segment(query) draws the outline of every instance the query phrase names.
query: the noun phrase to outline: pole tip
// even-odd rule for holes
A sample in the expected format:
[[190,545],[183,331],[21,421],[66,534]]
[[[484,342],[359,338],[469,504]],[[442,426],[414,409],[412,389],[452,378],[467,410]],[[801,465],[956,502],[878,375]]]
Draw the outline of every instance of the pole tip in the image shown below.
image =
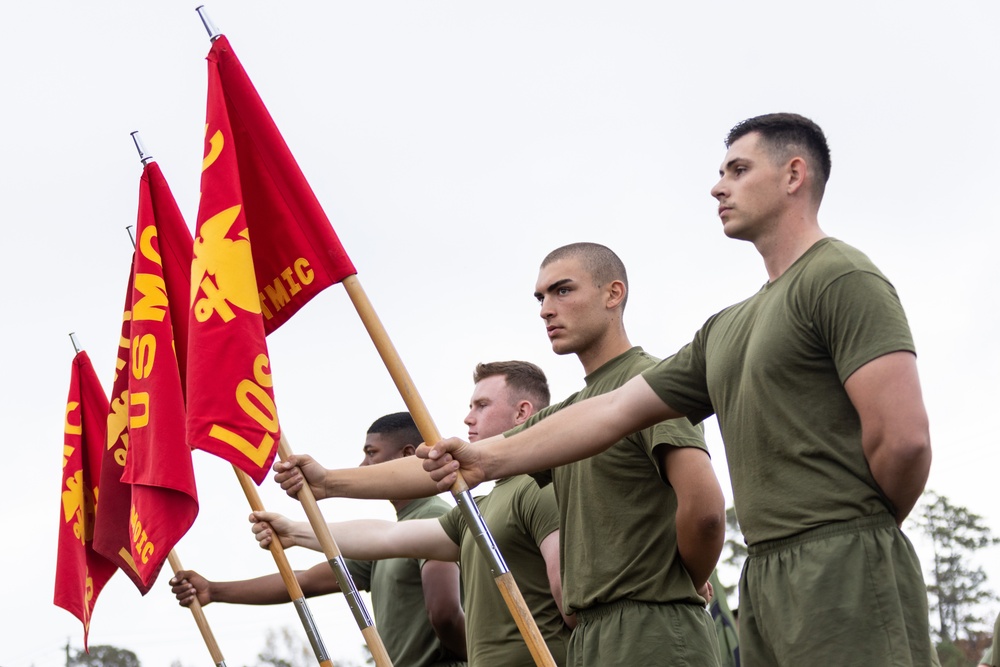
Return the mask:
[[130,133],[139,156],[141,162],[144,166],[153,160],[153,156],[149,154],[137,130]]
[[213,42],[221,36],[221,33],[208,15],[204,5],[199,5],[195,10],[198,14],[209,36],[211,42]]
[[76,353],[79,354],[82,349],[76,337],[75,332],[70,332],[69,335],[70,339]]

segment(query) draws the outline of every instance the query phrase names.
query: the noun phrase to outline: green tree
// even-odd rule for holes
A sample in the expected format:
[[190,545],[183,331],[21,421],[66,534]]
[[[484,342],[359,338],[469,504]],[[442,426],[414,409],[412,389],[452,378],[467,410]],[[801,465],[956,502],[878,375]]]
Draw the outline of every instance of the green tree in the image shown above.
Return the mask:
[[89,653],[83,650],[76,650],[74,655],[67,659],[67,667],[140,667],[140,661],[134,652],[108,645],[95,645],[89,647]]
[[974,637],[981,620],[974,612],[981,603],[996,599],[996,595],[986,587],[987,576],[981,567],[975,566],[970,558],[976,551],[1000,543],[980,516],[961,506],[952,504],[947,498],[932,491],[927,491],[916,518],[917,526],[930,538],[933,548],[933,558],[930,582],[927,588],[933,599],[931,607],[938,615],[938,634],[942,644],[952,644],[959,640],[960,631],[966,639]]
[[[305,636],[291,630],[285,626],[277,630],[268,630],[266,637],[264,650],[258,654],[257,667],[315,667],[316,659],[313,650]],[[331,667],[356,667],[354,663],[334,660]]]

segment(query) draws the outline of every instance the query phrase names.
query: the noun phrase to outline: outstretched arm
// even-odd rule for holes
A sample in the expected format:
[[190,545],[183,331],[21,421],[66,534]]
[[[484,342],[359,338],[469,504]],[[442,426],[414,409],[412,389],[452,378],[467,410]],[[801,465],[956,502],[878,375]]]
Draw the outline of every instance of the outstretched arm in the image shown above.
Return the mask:
[[291,455],[286,461],[275,461],[273,468],[275,472],[274,479],[290,496],[295,497],[304,483],[308,483],[316,498],[341,497],[364,499],[420,498],[433,496],[438,493],[437,487],[414,457],[405,457],[377,464],[346,469],[326,469],[309,455]]
[[656,449],[667,477],[677,496],[676,525],[678,549],[682,561],[697,590],[709,599],[706,584],[717,563],[723,547],[725,532],[725,500],[706,451],[692,447],[676,447],[662,445]]
[[[251,579],[234,581],[210,581],[193,570],[181,570],[169,581],[171,589],[181,606],[189,607],[196,598],[202,606],[214,602],[256,605],[264,605],[285,603],[290,601],[290,595],[279,573],[273,574]],[[295,575],[306,598],[340,591],[339,586],[329,564],[324,562],[305,570],[296,571]]]
[[[359,520],[328,524],[331,534],[344,557],[362,560],[378,560],[397,557],[422,558],[443,561],[458,561],[461,549],[447,535],[437,519],[417,519],[399,522],[376,520]],[[321,546],[308,522],[294,522],[278,513],[261,511],[250,514],[253,531],[261,547],[267,549],[276,534],[280,539],[283,547],[300,546],[320,551]]]
[[552,468],[586,458],[605,450],[624,436],[661,421],[684,416],[665,404],[639,375],[612,392],[591,398],[554,413],[533,426],[510,437],[496,436],[470,445],[458,439],[443,440],[430,448],[422,444],[416,455],[425,459],[424,467],[435,481],[440,491],[448,490],[455,481],[459,468],[469,486],[473,487],[484,481]]
[[844,385],[850,399],[860,418],[863,450],[874,479],[895,508],[897,523],[901,525],[918,500],[928,478],[931,459],[931,451],[928,420],[922,397],[915,356],[911,352],[901,351],[879,357],[862,366],[849,377]]

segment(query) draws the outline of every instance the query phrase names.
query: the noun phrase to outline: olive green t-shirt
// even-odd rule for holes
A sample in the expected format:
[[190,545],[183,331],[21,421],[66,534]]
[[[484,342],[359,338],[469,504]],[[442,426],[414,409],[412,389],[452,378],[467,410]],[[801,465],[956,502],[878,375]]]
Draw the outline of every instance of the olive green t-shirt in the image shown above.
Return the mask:
[[844,388],[844,382],[862,365],[889,352],[914,350],[906,318],[894,288],[863,253],[837,240],[828,237],[816,243],[784,273],[747,300],[713,315],[681,351],[642,375],[663,401],[696,422],[716,413],[722,431],[740,525],[749,544],[788,537],[825,524],[891,511],[890,503],[879,490],[871,474],[862,449],[859,417]]
[[[551,593],[545,562],[539,549],[541,542],[558,528],[558,513],[552,490],[540,489],[529,476],[520,475],[498,481],[489,495],[475,498],[481,513],[556,663],[563,666],[570,632],[565,625]],[[535,664],[495,581],[495,576],[467,526],[460,509],[456,507],[438,519],[448,537],[461,547],[461,567],[469,662],[476,667],[531,667]]]
[[[442,645],[429,622],[423,594],[421,570],[424,560],[408,558],[394,558],[376,561],[345,560],[357,588],[370,591],[375,622],[392,664],[401,666],[428,667],[438,662],[462,661]],[[413,500],[397,512],[397,521],[437,518],[448,512],[452,507],[438,497]]]
[[[623,599],[654,603],[687,602],[704,605],[682,565],[677,546],[675,516],[678,502],[674,490],[665,481],[665,474],[654,451],[661,446],[696,447],[707,451],[701,426],[693,426],[686,420],[668,420],[628,436],[600,454],[532,476],[543,486],[552,480],[560,513],[560,548],[564,607],[570,613]],[[585,377],[586,388],[532,416],[524,425],[507,432],[508,436],[570,405],[615,389],[659,361],[636,346]]]

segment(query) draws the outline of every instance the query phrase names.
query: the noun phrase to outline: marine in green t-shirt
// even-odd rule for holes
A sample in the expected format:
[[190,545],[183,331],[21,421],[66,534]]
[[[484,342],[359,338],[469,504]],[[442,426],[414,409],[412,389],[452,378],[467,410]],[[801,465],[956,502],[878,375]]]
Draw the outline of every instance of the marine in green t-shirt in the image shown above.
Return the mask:
[[[470,535],[457,508],[439,519],[398,522],[356,521],[329,525],[343,555],[371,559],[402,557],[421,557],[461,561],[469,662],[476,667],[533,667],[534,661],[503,598],[487,562]],[[530,478],[522,476],[500,481],[489,494],[476,499],[482,515],[557,665],[565,665],[566,644],[576,617],[560,613],[561,585],[559,573],[558,516],[552,491],[540,489]],[[536,365],[520,361],[478,364],[474,375],[475,387],[466,418],[470,440],[496,435],[526,420],[539,408],[549,404],[549,392],[544,373]],[[270,523],[254,526],[259,538],[265,545],[273,532],[281,535],[284,546],[301,545],[316,549],[320,547],[307,523],[295,523],[273,513],[257,513],[259,520]],[[418,495],[422,487],[411,490],[404,479],[378,471],[399,468],[385,464],[368,468],[362,477],[365,493]],[[309,457],[297,456],[298,463],[308,469],[320,467]],[[336,479],[343,471],[323,471],[318,477]],[[310,482],[321,498],[327,486]],[[425,489],[430,481],[417,464],[420,477]]]
[[[449,664],[461,658],[444,648],[432,628],[428,617],[421,573],[426,560],[411,558],[393,558],[379,561],[346,559],[346,564],[358,589],[370,591],[373,615],[377,622],[386,651],[393,663],[400,665],[432,665]],[[438,497],[410,501],[397,511],[396,517],[398,522],[423,519],[432,520],[447,514],[452,507]]]
[[[522,475],[497,481],[490,493],[475,498],[480,511],[522,594],[556,663],[563,666],[570,632],[553,598],[546,564],[540,553],[540,545],[559,530],[558,511],[552,489],[540,489],[530,477]],[[534,661],[496,585],[495,576],[467,526],[461,511],[456,507],[439,519],[444,531],[461,549],[462,580],[469,640],[469,663],[478,667],[533,666]]]
[[[358,589],[371,591],[374,617],[386,651],[394,664],[421,667],[457,667],[465,664],[465,623],[460,601],[459,571],[455,563],[399,558],[376,563],[348,561],[348,568]],[[275,604],[289,601],[289,592],[278,574],[240,581],[210,581],[191,570],[178,572],[170,581],[174,593],[181,605],[188,606],[196,599],[203,605],[213,601],[243,604]],[[380,418],[371,425],[365,440],[363,466],[412,455],[414,445],[422,439],[409,413],[394,413]],[[339,585],[328,563],[324,562],[306,570],[297,571],[296,576],[304,595],[309,597],[341,591]],[[434,521],[451,507],[436,497],[412,501],[393,501],[399,522],[422,520]]]
[[829,149],[819,126],[796,114],[768,114],[739,123],[730,133],[718,184],[712,189],[726,236],[752,242],[763,258],[769,281],[758,294],[710,319],[690,345],[617,390],[573,406],[502,443],[487,442],[474,449],[451,439],[418,451],[433,479],[446,486],[459,468],[468,483],[577,460],[612,446],[622,435],[664,419],[690,416],[695,422],[715,412],[722,428],[733,484],[736,509],[748,543],[749,556],[740,581],[740,655],[744,665],[938,664],[929,633],[926,590],[915,552],[899,528],[922,493],[930,467],[929,429],[908,328],[893,287],[861,253],[828,237],[818,224],[818,213],[830,167]]

